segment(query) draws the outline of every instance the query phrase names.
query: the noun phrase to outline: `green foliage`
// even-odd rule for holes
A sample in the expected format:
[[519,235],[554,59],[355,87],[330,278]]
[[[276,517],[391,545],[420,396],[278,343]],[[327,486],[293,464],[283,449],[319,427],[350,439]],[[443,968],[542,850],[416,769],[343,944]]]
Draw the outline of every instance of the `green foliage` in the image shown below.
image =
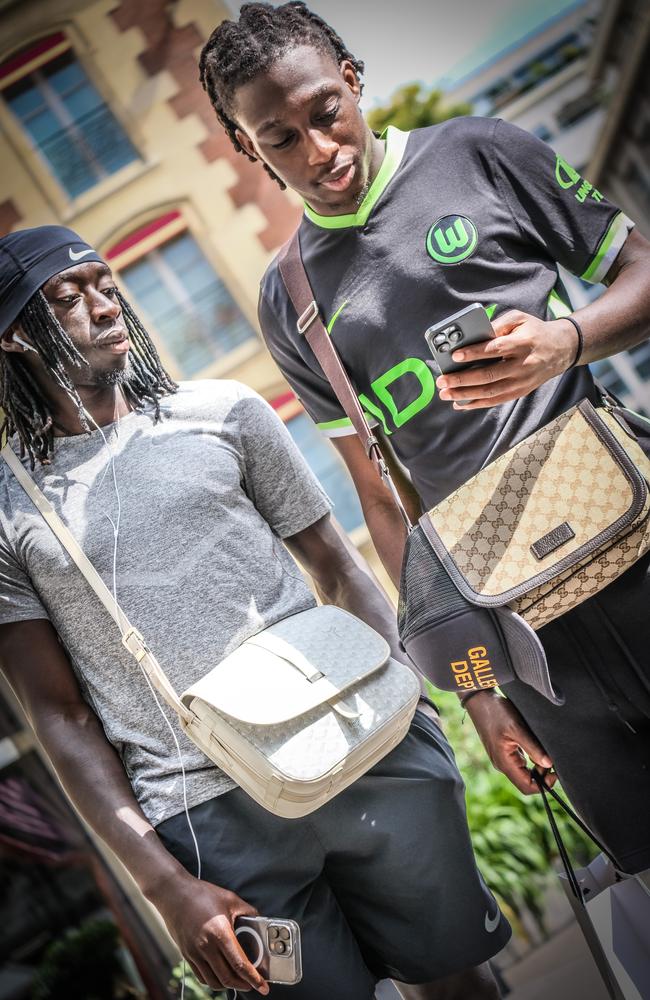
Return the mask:
[[216,993],[198,981],[187,964],[184,966],[182,962],[173,968],[172,973],[172,980],[170,986],[175,996],[181,997],[181,987],[184,976],[185,982],[184,996],[185,1000],[226,1000],[226,994],[222,992]]
[[115,1000],[117,983],[122,970],[118,954],[118,931],[114,924],[107,920],[95,920],[69,931],[48,947],[43,960],[36,974],[31,1000]]
[[435,89],[428,90],[418,83],[414,83],[402,87],[396,91],[386,106],[375,108],[368,112],[367,119],[371,128],[381,134],[389,124],[406,131],[438,123],[460,115],[471,114],[471,106],[467,104],[460,104],[450,107],[444,107],[442,91]]
[[[446,735],[453,748],[467,787],[467,815],[477,862],[483,875],[518,934],[525,938],[529,936],[524,917],[528,914],[540,935],[545,936],[543,901],[545,891],[556,877],[553,866],[557,859],[557,851],[540,796],[524,796],[501,774],[492,767],[470,720],[461,709],[455,695],[431,690],[432,697],[440,709]],[[570,855],[576,864],[582,865],[595,853],[592,842],[556,807],[559,823]]]

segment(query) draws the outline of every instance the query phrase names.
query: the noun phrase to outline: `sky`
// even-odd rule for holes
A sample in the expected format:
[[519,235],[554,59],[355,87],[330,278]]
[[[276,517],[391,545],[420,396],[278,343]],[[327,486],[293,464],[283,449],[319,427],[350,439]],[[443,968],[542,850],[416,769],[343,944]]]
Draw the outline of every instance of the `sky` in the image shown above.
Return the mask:
[[[365,111],[386,101],[399,86],[407,82],[420,81],[428,85],[443,81],[449,86],[537,27],[562,12],[579,5],[575,0],[439,0],[307,0],[309,7],[335,27],[350,51],[366,63],[363,105]],[[230,7],[239,9],[238,0],[231,0]]]

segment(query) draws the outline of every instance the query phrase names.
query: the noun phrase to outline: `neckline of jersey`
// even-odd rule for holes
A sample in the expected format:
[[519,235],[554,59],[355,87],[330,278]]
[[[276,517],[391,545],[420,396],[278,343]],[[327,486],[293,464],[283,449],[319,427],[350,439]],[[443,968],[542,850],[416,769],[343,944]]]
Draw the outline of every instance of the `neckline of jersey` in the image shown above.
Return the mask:
[[377,174],[356,213],[337,216],[322,216],[315,212],[309,205],[305,203],[305,214],[309,220],[319,227],[329,229],[338,229],[362,226],[366,223],[375,205],[400,166],[406,146],[409,134],[393,126],[388,126],[381,138],[385,137],[386,149],[384,158]]

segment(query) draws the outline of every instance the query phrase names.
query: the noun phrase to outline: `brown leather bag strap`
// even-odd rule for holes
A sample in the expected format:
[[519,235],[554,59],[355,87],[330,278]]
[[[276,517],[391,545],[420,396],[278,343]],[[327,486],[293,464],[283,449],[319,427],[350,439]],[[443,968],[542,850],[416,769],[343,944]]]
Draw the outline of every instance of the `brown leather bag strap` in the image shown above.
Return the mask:
[[368,457],[373,463],[380,477],[391,493],[408,531],[412,530],[412,524],[393,481],[378,442],[369,425],[347,373],[324,325],[302,260],[298,230],[280,251],[278,259],[279,270],[287,291],[298,317],[297,329],[300,336],[304,336],[361,441]]

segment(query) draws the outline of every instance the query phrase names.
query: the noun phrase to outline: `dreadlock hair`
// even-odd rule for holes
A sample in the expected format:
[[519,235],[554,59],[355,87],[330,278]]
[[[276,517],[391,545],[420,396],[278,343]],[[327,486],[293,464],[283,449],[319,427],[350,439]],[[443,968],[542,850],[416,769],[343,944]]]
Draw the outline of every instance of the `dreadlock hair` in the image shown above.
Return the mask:
[[[242,4],[238,22],[225,20],[215,29],[203,49],[200,58],[200,81],[235,149],[255,161],[242,147],[236,137],[237,124],[233,117],[234,96],[237,88],[264,72],[281,56],[291,49],[301,45],[310,45],[331,56],[338,65],[347,60],[351,63],[358,78],[364,73],[364,63],[349,52],[339,35],[321,18],[310,10],[302,0],[292,0],[277,7],[260,2]],[[267,164],[263,164],[265,170],[284,190],[286,186]]]
[[[51,464],[54,442],[54,422],[49,402],[31,373],[25,359],[18,354],[0,351],[0,409],[5,414],[0,430],[0,438],[18,433],[22,456],[27,452],[33,470],[37,461],[44,465]],[[80,423],[86,432],[91,433],[80,396],[66,369],[70,365],[80,368],[88,364],[58,321],[43,293],[40,289],[29,301],[16,319],[55,381],[75,402]],[[160,398],[176,391],[177,386],[164,369],[153,343],[129,304],[118,291],[116,295],[121,307],[132,348],[130,355],[130,370],[122,386],[125,395],[135,408],[140,408],[147,399],[154,405],[154,422],[160,418]]]

